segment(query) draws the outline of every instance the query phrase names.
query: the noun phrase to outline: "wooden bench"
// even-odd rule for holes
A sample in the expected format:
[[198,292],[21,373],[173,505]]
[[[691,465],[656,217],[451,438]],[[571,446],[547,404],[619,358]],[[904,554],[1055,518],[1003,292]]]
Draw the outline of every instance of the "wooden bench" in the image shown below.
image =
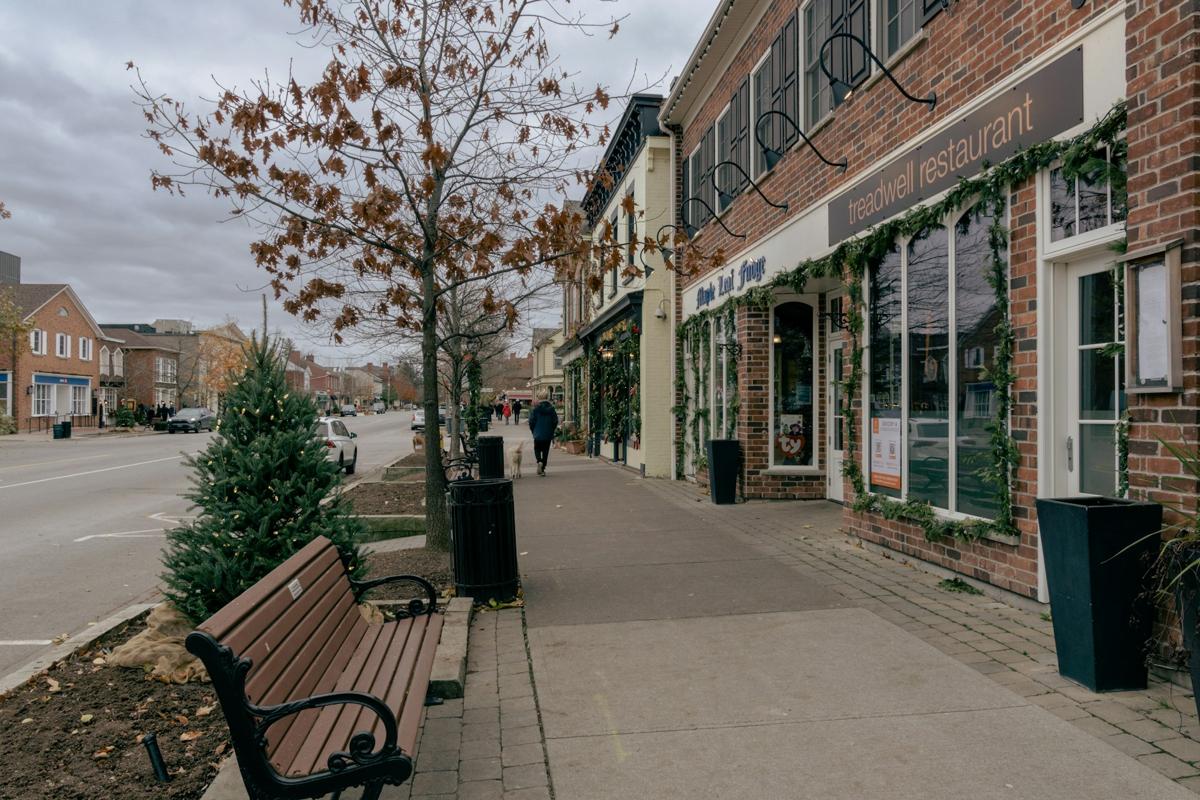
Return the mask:
[[[395,576],[359,582],[350,579],[334,545],[320,536],[200,625],[186,640],[186,647],[205,663],[228,724],[238,764],[250,798],[315,798],[351,787],[364,786],[363,798],[375,800],[385,784],[401,785],[413,772],[412,756],[443,621],[434,587],[417,576]],[[414,585],[414,597],[400,604],[396,622],[367,623],[357,603],[370,587],[402,581]]]

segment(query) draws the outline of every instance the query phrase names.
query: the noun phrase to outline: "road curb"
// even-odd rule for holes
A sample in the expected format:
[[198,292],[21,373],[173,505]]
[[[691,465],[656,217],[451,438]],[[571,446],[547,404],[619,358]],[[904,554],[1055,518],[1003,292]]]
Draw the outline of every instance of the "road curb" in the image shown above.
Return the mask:
[[155,607],[157,603],[132,605],[70,637],[49,651],[6,675],[0,679],[0,699],[6,698],[11,692],[78,650],[90,645],[115,628],[133,619]]

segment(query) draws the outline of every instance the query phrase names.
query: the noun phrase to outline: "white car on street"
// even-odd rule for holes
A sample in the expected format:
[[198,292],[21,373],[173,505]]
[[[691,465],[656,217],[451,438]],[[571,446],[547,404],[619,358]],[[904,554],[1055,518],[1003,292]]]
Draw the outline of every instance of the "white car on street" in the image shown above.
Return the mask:
[[357,462],[357,434],[349,431],[340,419],[329,417],[320,417],[317,422],[316,437],[323,442],[327,450],[327,459],[334,462],[348,475],[355,474]]

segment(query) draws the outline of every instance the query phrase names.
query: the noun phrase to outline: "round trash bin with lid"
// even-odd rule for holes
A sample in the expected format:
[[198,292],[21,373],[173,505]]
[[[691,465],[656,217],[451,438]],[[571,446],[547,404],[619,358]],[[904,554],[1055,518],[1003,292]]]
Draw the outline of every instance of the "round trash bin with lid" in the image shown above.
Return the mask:
[[468,596],[479,602],[511,600],[516,594],[519,583],[512,481],[507,479],[478,479],[452,482],[449,486],[449,508],[452,540],[451,547],[455,586],[458,596]]
[[476,452],[478,460],[479,475],[481,479],[493,478],[500,479],[504,478],[504,453],[503,436],[478,436],[476,443]]

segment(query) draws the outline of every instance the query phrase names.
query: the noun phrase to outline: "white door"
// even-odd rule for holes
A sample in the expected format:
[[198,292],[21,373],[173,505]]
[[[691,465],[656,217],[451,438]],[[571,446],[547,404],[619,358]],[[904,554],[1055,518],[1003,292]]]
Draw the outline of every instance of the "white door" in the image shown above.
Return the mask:
[[1116,493],[1118,480],[1117,426],[1126,409],[1123,358],[1119,345],[1121,326],[1121,299],[1109,260],[1102,258],[1068,266],[1066,278],[1067,312],[1065,336],[1065,416],[1064,458],[1065,472],[1058,484],[1069,495],[1087,494],[1112,496]]
[[840,502],[844,500],[843,468],[844,448],[844,418],[842,382],[846,367],[847,344],[840,331],[840,313],[844,300],[840,297],[831,297],[827,300],[830,313],[827,317],[828,325],[825,341],[829,342],[826,370],[828,384],[826,394],[828,404],[827,415],[828,423],[827,428],[827,498]]

